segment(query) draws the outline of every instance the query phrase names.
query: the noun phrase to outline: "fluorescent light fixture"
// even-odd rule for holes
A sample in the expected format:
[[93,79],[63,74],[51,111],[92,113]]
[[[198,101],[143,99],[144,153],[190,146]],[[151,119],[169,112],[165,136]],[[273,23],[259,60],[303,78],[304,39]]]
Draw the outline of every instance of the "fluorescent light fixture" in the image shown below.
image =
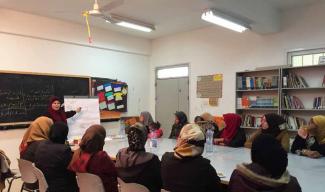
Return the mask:
[[212,9],[209,9],[201,15],[201,19],[212,23],[238,32],[242,32],[248,29],[248,25],[241,22],[236,19]]
[[121,21],[116,23],[117,25],[133,29],[138,30],[145,32],[151,32],[153,29],[149,27],[140,25],[137,24],[124,21]]

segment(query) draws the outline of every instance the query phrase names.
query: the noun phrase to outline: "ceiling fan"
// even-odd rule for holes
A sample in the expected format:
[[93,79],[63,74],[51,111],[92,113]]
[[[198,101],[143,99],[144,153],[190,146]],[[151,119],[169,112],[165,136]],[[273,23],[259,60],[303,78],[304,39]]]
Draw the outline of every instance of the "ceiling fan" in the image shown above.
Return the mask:
[[124,4],[124,0],[114,0],[109,3],[105,5],[101,6],[98,4],[98,0],[94,0],[93,8],[90,10],[83,12],[86,13],[90,16],[99,17],[103,19],[107,22],[121,26],[135,29],[147,32],[150,32],[155,29],[153,25],[143,22],[135,20],[121,16],[113,14],[105,13],[103,12],[108,12]]
[[107,13],[105,14],[103,13],[114,9],[115,8],[121,6],[124,2],[124,0],[116,0],[112,1],[109,3],[101,7],[99,6],[98,1],[99,0],[95,0],[94,2],[93,9],[86,11],[88,14],[88,15],[96,17],[100,17],[112,23],[114,23],[114,21],[111,16],[111,15]]

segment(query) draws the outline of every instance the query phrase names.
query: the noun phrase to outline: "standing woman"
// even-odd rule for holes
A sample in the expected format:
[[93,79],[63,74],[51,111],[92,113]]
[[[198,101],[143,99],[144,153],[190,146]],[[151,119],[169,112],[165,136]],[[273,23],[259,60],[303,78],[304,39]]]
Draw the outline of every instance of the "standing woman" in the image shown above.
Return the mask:
[[175,120],[173,125],[172,128],[169,138],[172,139],[177,139],[180,133],[180,132],[184,125],[188,124],[188,120],[186,114],[184,113],[185,112],[179,111],[175,113]]
[[47,116],[52,119],[54,123],[57,122],[62,122],[66,124],[67,124],[67,118],[69,118],[73,116],[81,111],[81,107],[79,107],[75,110],[77,111],[69,111],[65,112],[63,108],[62,106],[61,108],[61,103],[59,99],[60,98],[56,96],[52,96],[50,99],[48,107],[48,112]]
[[261,121],[261,128],[254,132],[249,139],[245,142],[244,146],[248,148],[252,148],[252,143],[256,137],[263,133],[263,134],[267,134],[270,135],[278,140],[281,144],[284,149],[288,152],[289,150],[289,134],[287,128],[288,126],[284,118],[277,114],[271,113],[264,115]]
[[104,128],[100,125],[93,125],[88,128],[83,136],[80,144],[80,148],[76,151],[75,151],[69,166],[69,169],[75,172],[88,173],[94,174],[100,177],[103,183],[104,189],[105,187],[105,192],[118,192],[117,183],[117,173],[114,165],[112,161],[108,155],[104,150],[103,152],[103,147],[105,143],[106,132]]
[[317,158],[321,156],[325,156],[325,116],[323,115],[319,115],[312,117],[308,126],[309,127],[303,127],[299,129],[291,148],[291,152],[300,155],[302,155],[313,158]]

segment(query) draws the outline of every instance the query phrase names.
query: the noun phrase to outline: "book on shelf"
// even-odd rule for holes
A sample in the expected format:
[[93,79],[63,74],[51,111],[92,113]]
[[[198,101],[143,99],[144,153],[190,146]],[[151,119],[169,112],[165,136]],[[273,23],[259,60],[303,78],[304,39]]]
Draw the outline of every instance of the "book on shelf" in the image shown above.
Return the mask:
[[242,126],[245,127],[252,127],[256,128],[260,127],[262,118],[262,116],[247,115],[243,115],[242,117],[243,121]]
[[322,85],[322,87],[325,87],[325,76],[324,74]]
[[295,96],[284,95],[283,97],[283,101],[285,109],[304,109],[304,105],[303,104],[299,98]]
[[[289,74],[284,76],[283,79],[283,87],[288,88],[286,87],[293,88],[307,88],[308,86],[308,85],[304,78],[301,76],[291,72],[289,72]],[[286,85],[285,83],[286,81]]]
[[288,125],[290,130],[297,130],[301,127],[307,125],[307,123],[305,119],[298,117],[297,117],[290,115],[283,115],[283,116],[286,121]]
[[325,103],[324,105],[325,101],[325,96],[321,97],[315,97],[314,100],[313,105],[313,109],[325,109]]
[[236,79],[237,83],[237,88],[240,90],[246,90],[263,89],[267,89],[278,88],[278,76],[260,77],[255,77],[245,76],[247,77],[242,76],[238,76]]
[[275,108],[279,106],[278,97],[276,96],[244,96],[241,98],[237,98],[237,108],[241,109],[242,107],[243,109],[250,108]]

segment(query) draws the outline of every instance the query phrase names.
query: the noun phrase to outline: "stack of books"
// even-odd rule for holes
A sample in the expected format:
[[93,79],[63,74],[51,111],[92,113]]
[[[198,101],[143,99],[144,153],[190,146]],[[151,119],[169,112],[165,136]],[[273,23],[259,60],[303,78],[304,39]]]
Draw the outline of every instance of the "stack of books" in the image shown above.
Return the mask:
[[246,90],[261,89],[265,89],[278,88],[278,76],[260,77],[250,77],[238,76],[237,79],[237,88],[240,90]]
[[294,130],[298,130],[300,127],[308,125],[307,124],[307,123],[305,119],[297,117],[290,115],[283,115],[284,118],[289,126],[289,129]]
[[286,88],[307,88],[308,86],[307,82],[305,80],[302,76],[297,75],[294,73],[289,73],[289,74],[283,77],[283,87]]
[[244,115],[242,117],[243,121],[242,126],[245,127],[254,127],[256,128],[260,127],[262,118],[262,116],[245,115]]
[[304,109],[304,105],[303,104],[299,98],[295,96],[284,95],[283,100],[284,105],[285,109]]
[[325,96],[321,97],[315,97],[314,100],[313,105],[313,109],[325,109]]
[[237,98],[237,108],[241,109],[242,108],[276,108],[279,106],[278,97],[276,96],[244,96],[241,98]]

